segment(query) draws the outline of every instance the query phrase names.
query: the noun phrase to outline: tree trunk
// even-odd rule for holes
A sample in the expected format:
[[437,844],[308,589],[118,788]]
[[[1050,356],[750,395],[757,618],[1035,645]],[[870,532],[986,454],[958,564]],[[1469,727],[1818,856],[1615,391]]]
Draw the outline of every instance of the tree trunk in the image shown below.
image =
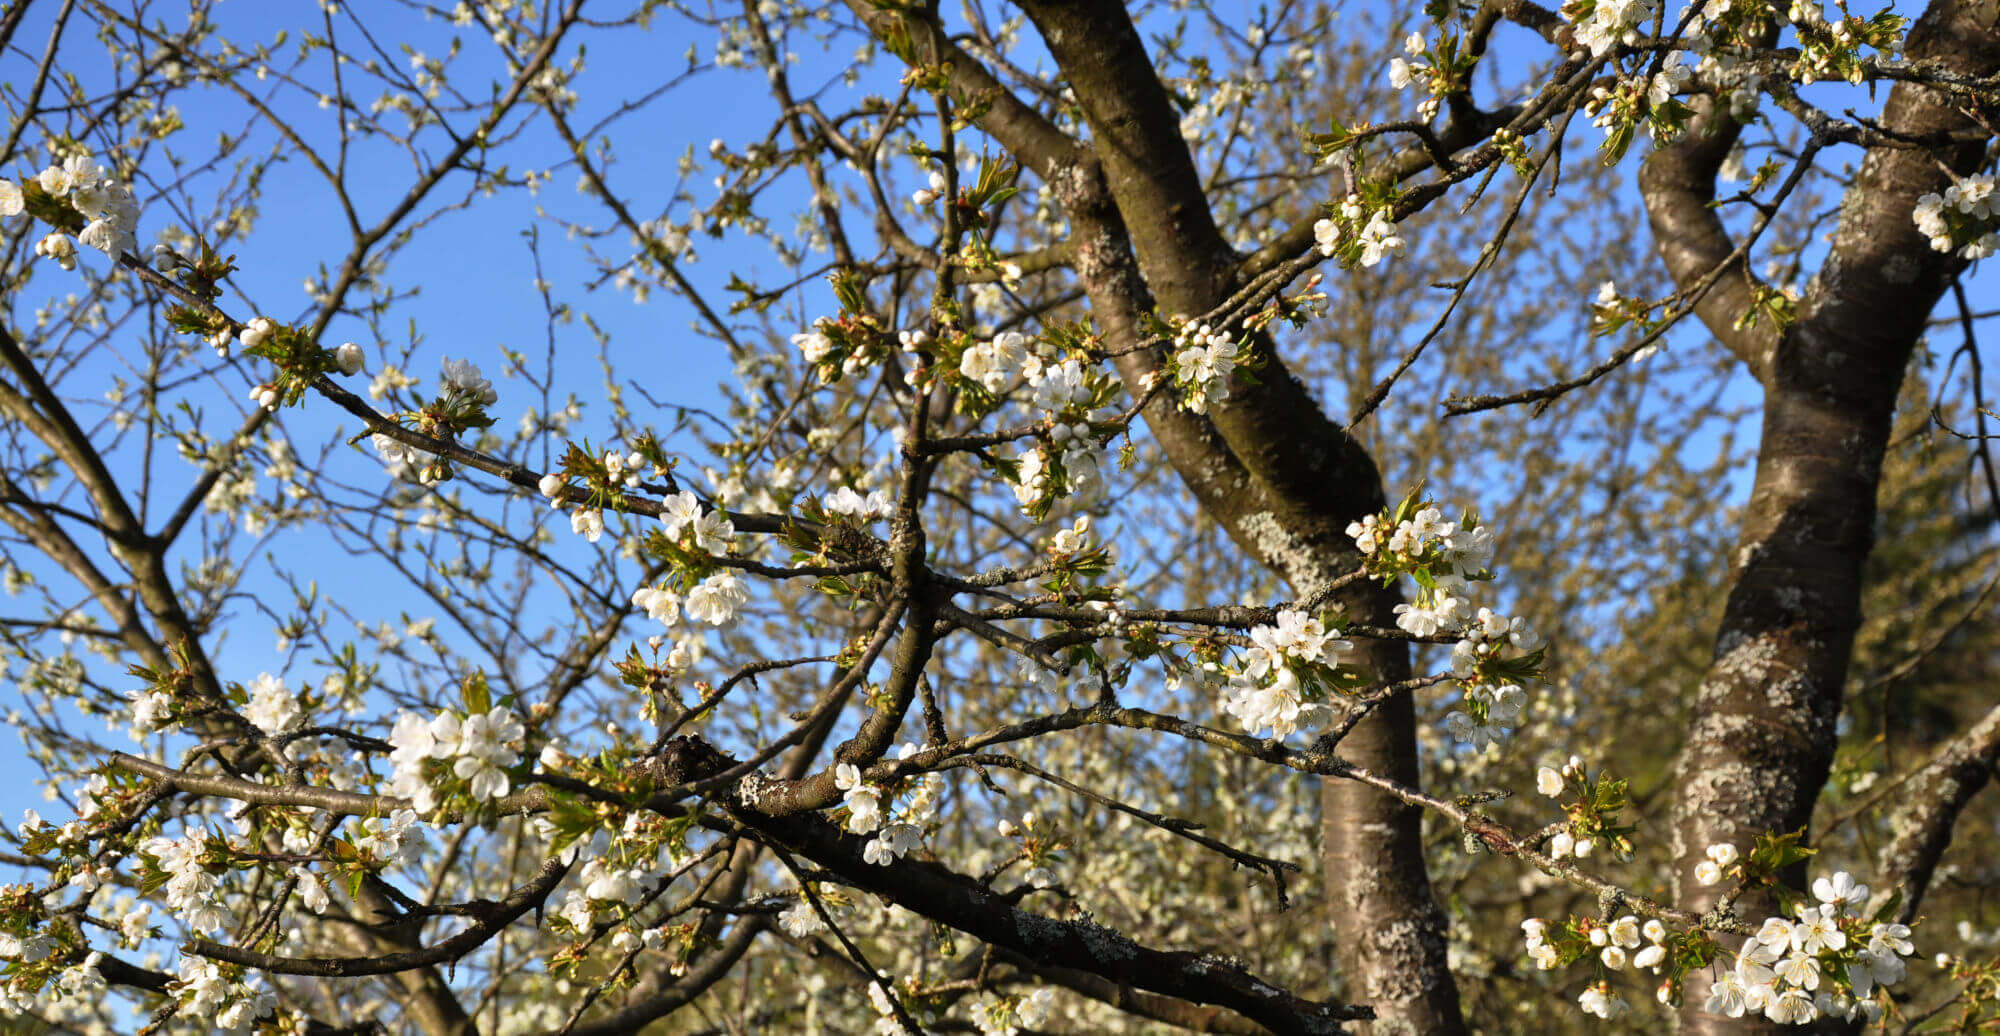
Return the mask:
[[[1950,185],[1938,157],[1962,174],[1976,168],[1981,149],[1971,144],[1951,149],[1872,148],[1850,188],[1827,259],[1799,306],[1797,321],[1773,342],[1764,331],[1734,327],[1735,312],[1702,312],[1703,320],[1757,373],[1766,393],[1757,471],[1731,567],[1729,597],[1710,668],[1699,689],[1677,774],[1674,824],[1677,902],[1701,912],[1716,904],[1724,887],[1701,887],[1692,876],[1708,845],[1726,841],[1746,850],[1759,834],[1806,827],[1837,746],[1835,727],[1859,617],[1862,568],[1871,547],[1881,465],[1905,368],[1931,309],[1962,264],[1930,248],[1910,216],[1918,197]],[[1703,222],[1693,207],[1712,195],[1716,142],[1695,138],[1665,150],[1649,162],[1642,184],[1666,260],[1684,285],[1718,259],[1719,236],[1705,253],[1688,249],[1687,226]],[[1987,76],[2000,66],[1993,4],[1940,0],[1911,29],[1908,57],[1938,60],[1958,72]],[[1896,134],[1918,137],[1975,127],[1959,110],[1965,99],[1905,84],[1893,89],[1881,124]],[[1680,1018],[1686,1032],[1749,1032],[1766,1024],[1708,1014],[1706,972],[1691,976]],[[1753,923],[1775,908],[1767,898],[1744,897],[1736,911]],[[1748,297],[1747,273],[1724,278],[1736,298]]]

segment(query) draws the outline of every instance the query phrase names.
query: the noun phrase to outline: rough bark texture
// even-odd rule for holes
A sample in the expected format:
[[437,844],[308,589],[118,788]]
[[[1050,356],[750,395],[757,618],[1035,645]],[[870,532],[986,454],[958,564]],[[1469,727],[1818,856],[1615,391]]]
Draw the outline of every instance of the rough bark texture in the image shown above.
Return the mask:
[[[1726,114],[1713,111],[1713,98],[1697,97],[1692,102],[1698,111],[1686,138],[1656,151],[1641,165],[1640,184],[1657,248],[1672,277],[1683,285],[1695,283],[1729,258],[1736,246],[1714,207],[1718,171],[1741,134],[1741,126]],[[1770,321],[1738,327],[1738,317],[1752,310],[1754,282],[1744,258],[1738,258],[1728,265],[1697,304],[1696,312],[1713,334],[1741,360],[1761,384],[1766,378],[1779,335]]]
[[1915,918],[1942,854],[1950,844],[1954,822],[1971,799],[1990,783],[1995,764],[2000,761],[2000,706],[1994,707],[1960,737],[1942,747],[1906,781],[1896,798],[1903,804],[1890,818],[1891,840],[1881,851],[1877,867],[1884,892],[1900,889],[1904,896],[1895,919],[1906,924]]
[[[1800,304],[1797,321],[1769,347],[1733,328],[1734,314],[1712,305],[1700,315],[1757,372],[1766,394],[1756,475],[1731,567],[1729,596],[1710,669],[1700,687],[1679,765],[1674,828],[1678,903],[1691,910],[1708,910],[1722,891],[1696,884],[1692,873],[1709,843],[1732,842],[1745,849],[1759,833],[1800,829],[1808,823],[1837,743],[1834,731],[1859,613],[1862,566],[1871,547],[1877,488],[1893,410],[1914,343],[1958,264],[1929,248],[1910,218],[1918,197],[1949,185],[1939,158],[1963,174],[1977,163],[1978,149],[1871,149],[1848,192],[1828,257]],[[1686,284],[1730,250],[1719,226],[1695,211],[1713,191],[1714,144],[1693,140],[1649,162],[1646,197],[1670,267]],[[1992,5],[1946,1],[1933,4],[1909,35],[1909,57],[1937,59],[1964,73],[1990,74],[2000,63]],[[1905,84],[1892,91],[1881,124],[1913,138],[1972,126],[1948,95]],[[1680,1017],[1685,1032],[1747,1032],[1761,1024],[1706,1014],[1706,976],[1694,976]],[[1740,271],[1724,278],[1725,298],[1746,297],[1749,280]],[[1747,897],[1737,911],[1755,921],[1771,904]]]

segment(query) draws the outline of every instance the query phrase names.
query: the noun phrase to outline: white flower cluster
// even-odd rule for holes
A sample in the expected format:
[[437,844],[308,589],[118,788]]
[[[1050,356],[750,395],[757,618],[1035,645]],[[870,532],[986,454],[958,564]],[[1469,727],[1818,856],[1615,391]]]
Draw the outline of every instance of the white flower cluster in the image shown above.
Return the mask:
[[1563,12],[1577,22],[1576,42],[1589,48],[1594,57],[1600,57],[1619,45],[1635,43],[1640,37],[1645,24],[1651,20],[1656,9],[1653,0],[1591,0],[1583,4],[1566,5]]
[[[1063,495],[1088,494],[1100,487],[1097,445],[1092,437],[1091,423],[1116,420],[1115,409],[1086,410],[1102,389],[1102,378],[1077,358],[1056,359],[1053,346],[1016,332],[1004,332],[993,339],[969,346],[960,357],[958,373],[997,397],[1002,396],[1018,381],[1030,390],[1026,405],[1050,426],[1046,441],[1030,442],[1015,459],[1020,468],[1013,491],[1022,507],[1031,511]],[[1059,485],[1055,478],[1059,467],[1063,477]]]
[[324,913],[330,904],[330,898],[323,883],[319,879],[309,868],[303,865],[295,865],[288,871],[296,883],[302,902],[310,912],[317,914]]
[[[75,240],[113,257],[136,250],[136,226],[140,207],[129,187],[110,178],[109,174],[88,152],[71,155],[62,162],[44,169],[34,177],[34,182],[46,196],[63,201],[87,221]],[[37,242],[36,254],[54,260],[62,269],[73,270],[76,264],[76,246],[62,230],[54,230]],[[26,197],[20,185],[0,178],[0,217],[16,216],[26,211]]]
[[[477,413],[497,401],[497,393],[476,365],[466,360],[445,360],[442,365],[442,383],[440,401],[448,410],[458,412],[462,418],[468,409]],[[394,478],[412,477],[427,486],[449,476],[448,465],[433,462],[429,453],[381,433],[372,435],[372,442]],[[416,383],[393,368],[387,368],[379,378],[370,393],[379,397],[390,385],[401,387]],[[254,321],[240,336],[246,345],[254,346],[253,333],[258,331]],[[440,434],[451,434],[454,429],[448,426]]]
[[[1666,959],[1668,930],[1658,919],[1649,919],[1641,926],[1633,915],[1625,915],[1608,925],[1593,930],[1591,937],[1592,944],[1600,947],[1600,959],[1606,968],[1617,970],[1623,967],[1627,958],[1626,951],[1636,949],[1630,956],[1631,966],[1657,973]],[[1648,944],[1641,949],[1639,939],[1642,934]]]
[[1063,489],[1069,494],[1088,494],[1100,486],[1100,475],[1096,454],[1088,438],[1071,435],[1060,442],[1048,447],[1037,445],[1026,448],[1018,455],[1019,477],[1013,488],[1017,500],[1024,509],[1031,509],[1058,496],[1058,489],[1053,480],[1055,468],[1049,453],[1058,451],[1064,477]]
[[1373,266],[1402,246],[1402,236],[1396,233],[1396,225],[1388,216],[1387,210],[1377,210],[1368,219],[1368,224],[1362,227],[1362,266]]
[[[1996,194],[1996,178],[1991,175],[1976,175],[1955,181],[1942,194],[1928,193],[1919,199],[1913,212],[1913,220],[1936,252],[1955,253],[1964,260],[1984,259],[2000,251],[2000,194]],[[1965,245],[1955,245],[1956,238],[1967,238]]]
[[896,1006],[879,980],[868,984],[868,989],[871,1005],[878,1014],[875,1031],[880,1036],[921,1036],[905,1027],[896,1014]]
[[259,979],[239,984],[227,980],[216,962],[190,956],[182,958],[175,996],[187,1017],[211,1021],[217,1030],[235,1033],[247,1031],[253,1022],[274,1013],[277,1002],[275,993]]
[[818,934],[826,930],[826,925],[802,891],[795,901],[778,915],[778,921],[781,928],[793,938],[802,939]]
[[[1019,504],[1028,511],[1063,496],[1089,496],[1102,488],[1097,442],[1092,437],[1090,423],[1116,421],[1116,412],[1103,407],[1093,414],[1082,411],[1096,390],[1081,364],[1073,359],[1046,365],[1031,355],[1023,373],[1034,390],[1034,404],[1050,425],[1047,443],[1031,443],[1018,455],[1019,473],[1013,489]],[[1060,488],[1052,481],[1058,462],[1064,477]]]
[[691,620],[703,621],[713,626],[722,626],[734,618],[738,608],[749,599],[748,587],[734,571],[724,571],[710,575],[688,592],[683,608]]
[[1239,345],[1224,331],[1203,323],[1184,326],[1174,340],[1174,382],[1182,389],[1181,406],[1192,412],[1205,415],[1212,404],[1227,397],[1230,389],[1229,382],[1239,356]]
[[[1587,938],[1605,969],[1620,971],[1628,965],[1657,973],[1667,960],[1669,931],[1658,919],[1649,919],[1642,925],[1635,915],[1624,915],[1609,923],[1593,923],[1588,928]],[[1521,923],[1527,952],[1541,970],[1551,970],[1561,965],[1560,950],[1548,941],[1547,923],[1537,918],[1529,918]],[[1606,1019],[1622,1011],[1621,1002],[1606,984],[1599,995],[1593,998],[1588,990],[1580,1000],[1586,1012]]]
[[[1718,45],[1718,32],[1727,38],[1726,24],[1737,7],[1736,0],[1702,0],[1699,11],[1681,38],[1686,52],[1702,58],[1694,70],[1705,84],[1716,88],[1718,97],[1726,100],[1732,114],[1738,121],[1749,122],[1754,118],[1764,78],[1757,65],[1746,59],[1748,54],[1746,48]],[[1759,5],[1756,10],[1777,14],[1777,8]]]
[[394,770],[391,792],[411,799],[418,813],[428,813],[437,807],[436,791],[426,770],[426,760],[450,760],[452,774],[468,782],[471,795],[478,800],[495,800],[507,795],[512,785],[506,770],[518,763],[525,730],[510,708],[499,707],[461,719],[456,713],[444,712],[428,722],[413,713],[399,713],[389,739],[395,750],[390,757]]
[[[1738,951],[1733,967],[1719,971],[1703,1010],[1736,1018],[1760,1014],[1776,1024],[1805,1025],[1822,1018],[1876,1021],[1884,1010],[1876,989],[1902,981],[1908,956],[1914,952],[1907,925],[1872,921],[1858,913],[1870,892],[1844,871],[1818,878],[1811,887],[1816,902],[1799,904],[1795,920],[1770,916]],[[1657,972],[1667,963],[1671,931],[1657,919],[1641,923],[1628,914],[1608,923],[1576,922],[1576,931],[1588,940],[1603,967],[1616,972],[1629,965]],[[1559,966],[1564,956],[1543,920],[1531,918],[1522,923],[1528,953],[1544,971]],[[1607,982],[1599,981],[1578,999],[1584,1012],[1609,1020],[1629,1009]],[[1735,860],[1734,848],[1713,846],[1707,855]],[[1677,977],[1661,987],[1663,1000],[1671,995]]]
[[169,718],[175,702],[167,692],[153,690],[134,691],[129,697],[133,704],[133,711],[130,735],[133,740],[140,741],[155,733],[170,733],[179,728],[179,721]]
[[[1551,798],[1561,797],[1572,780],[1582,785],[1585,781],[1583,758],[1572,754],[1560,770],[1546,766],[1539,768],[1537,776],[1537,788],[1540,793]],[[1551,858],[1559,860],[1572,857],[1582,859],[1591,856],[1597,848],[1597,841],[1587,834],[1579,838],[1567,827],[1550,836],[1548,852]],[[1629,858],[1629,854],[1622,852],[1614,840],[1613,853],[1621,858]]]
[[[0,959],[30,963],[36,963],[46,959],[55,948],[55,941],[44,933],[35,932],[26,935],[18,936],[11,933],[0,933]],[[8,988],[0,984],[0,989]]]
[[1511,681],[1491,682],[1481,675],[1506,645],[1525,653],[1541,648],[1542,639],[1525,618],[1511,618],[1484,607],[1474,608],[1467,598],[1473,580],[1487,576],[1496,548],[1494,537],[1485,526],[1444,520],[1438,508],[1426,506],[1389,529],[1379,517],[1371,514],[1349,524],[1346,531],[1372,563],[1425,568],[1430,582],[1419,588],[1417,601],[1395,607],[1396,625],[1413,636],[1431,637],[1444,633],[1459,635],[1449,658],[1453,674],[1465,687],[1467,709],[1450,712],[1444,722],[1454,739],[1482,750],[1498,742],[1519,719],[1527,701],[1525,690]]
[[150,937],[152,933],[151,921],[152,907],[150,903],[140,902],[133,905],[124,914],[120,921],[119,931],[122,944],[129,948],[135,948],[146,938]]
[[1503,616],[1481,607],[1463,632],[1465,637],[1452,646],[1451,661],[1452,674],[1466,685],[1466,700],[1479,707],[1470,711],[1453,711],[1446,716],[1445,725],[1454,738],[1481,751],[1505,737],[1507,729],[1517,724],[1527,702],[1525,689],[1514,683],[1489,683],[1479,679],[1481,663],[1498,655],[1503,644],[1528,653],[1541,647],[1541,637],[1524,618]]
[[735,529],[732,522],[718,510],[705,510],[692,492],[684,491],[664,499],[659,519],[669,537],[680,539],[687,533],[687,542],[697,551],[713,555],[725,555],[733,548],[735,540]]
[[[104,953],[93,949],[83,960],[57,973],[53,991],[66,996],[95,1000],[105,995],[104,972],[98,971],[98,964],[104,964]],[[13,1004],[21,1009],[9,1013],[4,998],[5,986],[0,986],[0,1014],[26,1014],[33,1002],[23,1002],[17,997]],[[44,986],[41,993],[48,997],[48,986]],[[47,1014],[45,1009],[35,1014]]]
[[1323,723],[1331,713],[1324,703],[1308,700],[1308,688],[1301,680],[1296,664],[1313,664],[1337,668],[1343,656],[1353,650],[1353,644],[1325,628],[1320,620],[1294,608],[1279,611],[1275,624],[1258,626],[1251,631],[1252,646],[1241,654],[1238,670],[1230,679],[1220,707],[1252,735],[1268,727],[1275,738],[1284,738],[1302,727]]
[[278,326],[276,322],[267,317],[258,316],[247,323],[237,337],[246,348],[255,348],[261,345],[277,330]]
[[912,193],[911,200],[918,207],[928,206],[936,201],[948,187],[944,173],[939,170],[931,170],[928,175],[927,186]]
[[1331,257],[1342,249],[1347,228],[1360,227],[1354,240],[1362,247],[1357,261],[1363,266],[1377,266],[1390,252],[1403,248],[1406,242],[1397,233],[1397,226],[1388,209],[1376,209],[1371,213],[1359,195],[1349,194],[1342,203],[1339,220],[1324,217],[1314,224],[1315,239],[1321,255]]
[[608,912],[620,917],[637,906],[646,892],[646,882],[650,876],[645,869],[637,867],[621,867],[601,858],[593,858],[585,862],[580,875],[584,888],[568,890],[558,913],[578,934],[589,933],[597,915]]
[[976,344],[965,350],[961,357],[959,371],[962,376],[979,384],[990,393],[999,394],[1025,369],[1032,354],[1028,347],[1031,340],[1026,335],[1016,332],[1005,332],[988,341]]
[[1041,986],[1025,997],[1018,997],[988,994],[973,1003],[970,1011],[972,1020],[982,1036],[1017,1036],[1022,1027],[1037,1031],[1048,1021],[1053,1009],[1054,997],[1052,990]]
[[[624,455],[608,449],[602,459],[606,474],[604,481],[607,489],[634,488],[643,480],[644,458],[636,451]],[[605,529],[602,510],[581,505],[570,515],[572,531],[593,544],[600,539]],[[537,482],[539,493],[549,499],[551,509],[561,509],[568,484],[567,476],[560,472],[548,472]]]
[[429,463],[431,455],[425,451],[382,433],[374,433],[370,439],[393,479],[412,478],[425,484],[432,484],[435,480],[432,476],[435,467]]
[[681,610],[681,598],[672,591],[648,586],[639,588],[631,595],[631,604],[647,612],[649,618],[670,628],[678,624]]
[[703,621],[715,626],[724,625],[733,619],[738,608],[748,600],[748,587],[734,571],[723,571],[711,575],[691,589],[684,599],[673,591],[651,587],[643,587],[633,593],[631,600],[634,605],[645,610],[650,618],[670,628],[678,624],[683,612],[691,620]]
[[1442,567],[1432,569],[1437,588],[1447,593],[1460,594],[1469,591],[1470,581],[1484,574],[1491,564],[1497,545],[1490,531],[1483,525],[1468,525],[1446,520],[1435,506],[1418,509],[1413,516],[1389,530],[1373,513],[1349,524],[1345,531],[1364,555],[1373,556],[1384,550],[1393,555],[1418,555],[1433,547],[1438,550]]
[[1561,769],[1545,766],[1539,768],[1537,775],[1537,790],[1545,796],[1555,798],[1561,795],[1570,776],[1582,774],[1583,761],[1580,756],[1572,755]]
[[827,513],[846,516],[862,522],[867,522],[888,517],[893,511],[893,503],[886,492],[879,489],[868,492],[865,496],[850,486],[841,486],[822,500],[820,506]]
[[418,383],[416,378],[392,364],[385,364],[379,373],[371,381],[368,391],[371,398],[382,401],[393,392],[413,387]]
[[140,846],[141,851],[157,860],[159,867],[169,875],[164,888],[168,905],[194,931],[209,933],[219,930],[228,920],[218,898],[220,880],[207,870],[202,861],[209,836],[204,829],[191,829],[176,840],[157,835]]
[[59,231],[54,231],[39,239],[35,247],[36,256],[53,260],[65,271],[74,270],[76,266],[76,251],[75,246],[68,236]]
[[572,532],[582,537],[589,543],[596,543],[603,535],[605,528],[602,510],[594,508],[580,507],[570,515]]
[[[1691,85],[1697,66],[1688,63],[1688,52],[1676,51],[1667,55],[1659,72],[1649,78],[1638,76],[1621,76],[1609,85],[1594,86],[1584,108],[1594,126],[1604,131],[1608,140],[1617,140],[1633,125],[1643,119],[1649,136],[1658,143],[1668,142],[1684,128],[1675,121],[1665,118],[1665,108],[1672,99]],[[1746,98],[1754,103],[1756,82],[1748,82],[1748,92],[1739,91],[1731,97],[1732,106]],[[1745,76],[1755,79],[1755,73],[1740,73],[1726,78],[1729,82],[1743,84]],[[1704,68],[1713,63],[1712,59],[1703,63]]]
[[[1018,380],[1030,389],[1029,406],[1047,419],[1059,420],[1087,405],[1099,386],[1084,363],[1074,358],[1056,359],[1051,347],[1019,332],[1004,332],[990,341],[973,344],[962,354],[958,368],[960,375],[981,385],[988,392],[999,396]],[[1088,429],[1076,433],[1080,438]]]
[[[1060,425],[1065,417],[1075,414],[1088,404],[1094,393],[1094,388],[1081,362],[1072,358],[1053,363],[1043,363],[1038,360],[1023,366],[1023,374],[1032,390],[1032,407]],[[1077,438],[1087,436],[1088,429],[1063,428]],[[1051,429],[1058,441],[1069,438]]]
[[1687,52],[1675,51],[1667,55],[1659,71],[1648,81],[1647,96],[1649,103],[1655,106],[1663,105],[1676,95],[1687,89],[1693,80],[1695,67],[1687,63]]
[[1808,1024],[1822,1017],[1874,1022],[1884,1010],[1873,990],[1902,981],[1907,967],[1904,958],[1914,952],[1908,925],[1872,922],[1856,913],[1870,892],[1843,871],[1813,882],[1814,904],[1799,904],[1796,921],[1770,916],[1738,952],[1736,965],[1718,977],[1704,1009],[1733,1017],[1759,1013],[1778,1024]]
[[[844,804],[848,811],[845,830],[854,834],[874,834],[863,849],[864,861],[883,867],[919,846],[923,842],[925,827],[934,817],[942,787],[942,777],[929,773],[917,780],[915,791],[900,809],[885,809],[885,790],[864,780],[858,767],[849,763],[839,763],[835,769],[836,786],[843,792]],[[899,755],[906,758],[918,751],[915,745],[905,744]]]
[[607,450],[602,459],[609,481],[631,489],[637,487],[643,479],[644,458],[636,451],[623,455],[614,450]]
[[[1429,66],[1416,64],[1399,57],[1391,59],[1389,66],[1389,77],[1392,88],[1399,91],[1408,87],[1419,78],[1428,75],[1432,70]],[[1424,55],[1428,49],[1427,43],[1421,33],[1413,32],[1404,41],[1404,52],[1412,57],[1418,57]]]
[[275,736],[291,732],[304,725],[305,713],[297,695],[279,678],[264,672],[248,688],[248,702],[244,712],[245,718],[267,735]]
[[1058,557],[1068,557],[1092,548],[1093,540],[1091,535],[1092,519],[1088,514],[1078,516],[1069,528],[1058,530],[1053,536],[1047,549],[1049,553]]
[[1422,84],[1427,95],[1420,105],[1420,115],[1425,121],[1436,117],[1441,107],[1440,92],[1449,88],[1452,79],[1427,60],[1429,48],[1426,39],[1421,33],[1413,32],[1405,39],[1404,52],[1419,61],[1413,62],[1400,57],[1391,59],[1388,70],[1391,87],[1399,92],[1415,84]]
[[[830,381],[835,379],[830,362],[842,343],[824,331],[832,322],[823,318],[812,330],[791,336],[791,341],[800,351],[807,363],[817,369],[822,379]],[[866,325],[845,335],[849,352],[840,360],[839,371],[841,376],[852,377],[859,375],[885,358],[881,337]],[[929,339],[922,331],[905,331],[898,334],[899,341],[905,351],[912,351]],[[907,378],[914,375],[917,365],[912,363]]]
[[1696,866],[1694,876],[1699,884],[1707,886],[1719,883],[1725,877],[1725,870],[1739,858],[1739,850],[1731,843],[1717,843],[1707,847],[1704,860]]
[[1588,987],[1579,997],[1579,1005],[1584,1012],[1605,1020],[1611,1020],[1621,1016],[1630,1010],[1630,1005],[1612,989],[1607,981],[1600,981]]
[[791,336],[791,343],[800,350],[805,360],[810,364],[816,365],[825,359],[833,350],[833,343],[822,332],[810,331]]
[[478,367],[468,360],[455,360],[445,359],[442,365],[442,377],[447,394],[455,393],[481,406],[489,406],[497,402],[497,393]]
[[397,809],[388,818],[369,817],[360,821],[362,836],[354,840],[354,848],[385,866],[414,863],[420,858],[422,849],[420,834],[421,826],[416,811],[409,809]]

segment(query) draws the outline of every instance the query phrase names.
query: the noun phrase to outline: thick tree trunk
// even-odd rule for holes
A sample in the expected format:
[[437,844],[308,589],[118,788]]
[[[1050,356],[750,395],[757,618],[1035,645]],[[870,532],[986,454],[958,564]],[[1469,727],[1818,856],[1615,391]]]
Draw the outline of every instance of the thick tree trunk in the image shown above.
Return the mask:
[[[1375,1033],[1423,1033],[1465,1031],[1447,964],[1446,919],[1433,894],[1423,862],[1421,811],[1357,782],[1330,780],[1322,784],[1323,848],[1330,925],[1334,925],[1343,972],[1351,980],[1344,996],[1379,1007]],[[1421,784],[1415,747],[1415,703],[1404,695],[1385,702],[1341,742],[1342,756],[1413,788]],[[1399,644],[1371,643],[1369,664],[1378,680],[1406,679],[1411,670],[1409,655]],[[1362,589],[1384,599],[1362,611],[1349,604],[1349,614],[1392,610],[1395,595],[1372,584]]]
[[[1960,264],[1929,247],[1910,218],[1916,199],[1950,184],[1937,158],[1963,173],[1976,166],[1978,146],[1945,149],[1877,148],[1869,152],[1847,197],[1829,255],[1802,302],[1796,323],[1775,341],[1734,326],[1734,312],[1701,312],[1711,329],[1742,356],[1766,389],[1762,437],[1754,486],[1732,562],[1729,596],[1711,667],[1700,687],[1678,769],[1674,824],[1677,900],[1685,909],[1708,910],[1723,890],[1696,884],[1692,872],[1709,844],[1726,841],[1746,849],[1760,833],[1798,830],[1809,822],[1837,743],[1835,728],[1859,615],[1862,568],[1871,547],[1881,464],[1904,372],[1928,314]],[[1693,139],[1650,159],[1642,184],[1668,266],[1686,284],[1728,252],[1718,227],[1693,210],[1712,194],[1717,142]],[[1946,61],[1960,72],[1989,75],[2000,63],[1992,3],[1934,3],[1909,35],[1908,55]],[[1974,127],[1958,109],[1965,100],[1904,84],[1893,90],[1881,123],[1895,133],[1916,137]],[[1691,977],[1680,1019],[1688,1032],[1742,1032],[1765,1027],[1760,1021],[1726,1019],[1704,1011],[1706,974]],[[1738,270],[1723,280],[1730,299],[1748,298],[1748,276]],[[1747,896],[1737,911],[1754,923],[1773,904]]]

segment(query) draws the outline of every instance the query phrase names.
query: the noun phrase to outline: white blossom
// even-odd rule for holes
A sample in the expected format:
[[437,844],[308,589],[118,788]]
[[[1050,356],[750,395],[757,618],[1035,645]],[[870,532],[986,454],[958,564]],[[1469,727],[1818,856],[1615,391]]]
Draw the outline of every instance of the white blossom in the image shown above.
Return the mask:
[[490,405],[497,401],[497,394],[490,382],[471,361],[445,359],[442,365],[442,377],[448,388],[454,389],[480,405]]
[[278,678],[267,673],[260,675],[248,688],[249,701],[244,713],[246,719],[268,735],[276,736],[287,733],[303,725],[305,714],[297,695]]

